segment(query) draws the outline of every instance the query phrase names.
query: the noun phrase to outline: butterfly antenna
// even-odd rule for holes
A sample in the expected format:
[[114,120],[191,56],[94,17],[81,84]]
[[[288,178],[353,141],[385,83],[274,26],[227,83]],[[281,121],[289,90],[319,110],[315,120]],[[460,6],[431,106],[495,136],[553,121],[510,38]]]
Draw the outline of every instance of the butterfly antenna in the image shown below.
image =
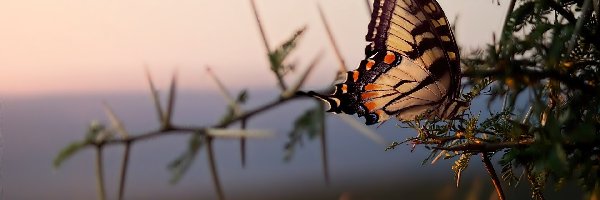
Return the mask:
[[329,105],[329,110],[328,108],[327,112],[331,112],[340,113],[341,111],[338,106],[339,106],[335,99],[338,99],[336,98],[332,98],[328,95],[324,95],[313,91],[306,92],[302,91],[298,91],[297,93],[296,91],[296,95],[313,97],[323,101]]
[[320,100],[325,100],[329,98],[326,96],[313,91],[303,92],[305,91],[299,91],[295,93],[297,94],[295,95],[303,96],[307,96],[322,99]]

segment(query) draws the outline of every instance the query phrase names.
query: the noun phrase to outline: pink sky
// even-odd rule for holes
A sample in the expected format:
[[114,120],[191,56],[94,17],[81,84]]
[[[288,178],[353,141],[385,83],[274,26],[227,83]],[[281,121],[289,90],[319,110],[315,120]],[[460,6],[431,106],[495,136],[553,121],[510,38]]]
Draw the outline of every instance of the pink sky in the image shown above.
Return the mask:
[[[180,75],[180,85],[185,89],[206,90],[215,87],[203,70],[209,64],[228,86],[235,88],[246,87],[274,87],[274,79],[269,71],[264,49],[252,13],[249,0],[229,0],[225,1],[195,0],[162,1],[156,0],[101,1],[85,0],[57,0],[53,1],[33,0],[4,0],[0,5],[0,95],[32,95],[45,94],[145,90],[146,86],[142,67],[147,64],[161,87],[166,88],[170,74],[177,68]],[[363,58],[364,38],[368,17],[364,0],[257,0],[257,5],[272,47],[280,43],[305,23],[309,28],[297,51],[289,60],[299,60],[302,68],[322,48],[327,55],[308,81],[308,87],[321,88],[327,85],[338,67],[317,12],[316,3],[320,3],[325,11],[348,67],[353,68]],[[476,47],[490,41],[492,32],[499,32],[508,2],[498,6],[490,1],[472,0],[439,0],[451,22],[460,13],[457,34],[458,44],[467,47]],[[290,82],[297,78],[292,76]]]

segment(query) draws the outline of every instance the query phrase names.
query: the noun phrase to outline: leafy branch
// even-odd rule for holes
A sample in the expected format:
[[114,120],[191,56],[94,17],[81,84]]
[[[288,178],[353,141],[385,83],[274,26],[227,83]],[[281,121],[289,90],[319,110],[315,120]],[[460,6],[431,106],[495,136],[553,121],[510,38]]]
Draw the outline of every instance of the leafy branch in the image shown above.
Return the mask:
[[[433,163],[440,158],[448,159],[458,158],[452,167],[458,182],[471,156],[479,154],[500,199],[506,198],[491,160],[494,154],[503,154],[500,159],[502,179],[510,184],[517,183],[524,177],[530,183],[532,199],[544,199],[543,190],[547,182],[554,182],[558,187],[567,180],[575,180],[590,195],[598,195],[599,178],[588,174],[599,174],[600,162],[598,156],[600,145],[600,83],[599,69],[600,63],[598,9],[591,9],[592,1],[586,0],[562,1],[528,0],[511,0],[499,42],[495,40],[485,48],[476,50],[462,57],[465,90],[471,90],[461,97],[466,101],[476,99],[488,101],[489,116],[473,115],[470,107],[466,115],[447,120],[417,120],[408,123],[410,128],[416,129],[418,135],[390,145],[387,149],[392,149],[402,144],[424,147],[432,152],[422,163],[429,161]],[[501,111],[490,111],[494,100],[504,100]],[[525,112],[516,110],[516,106],[528,107]],[[515,173],[516,168],[522,168],[523,172],[519,177]]]

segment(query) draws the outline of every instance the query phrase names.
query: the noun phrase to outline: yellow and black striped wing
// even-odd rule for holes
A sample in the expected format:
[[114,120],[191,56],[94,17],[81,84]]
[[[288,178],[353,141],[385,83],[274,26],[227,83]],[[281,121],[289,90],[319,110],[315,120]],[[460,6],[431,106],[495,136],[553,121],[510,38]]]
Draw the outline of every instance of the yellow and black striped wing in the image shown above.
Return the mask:
[[367,55],[377,51],[388,50],[396,52],[412,60],[421,66],[426,68],[437,82],[440,88],[448,88],[448,95],[455,95],[460,85],[460,70],[459,51],[447,19],[440,5],[434,0],[376,0],[374,3],[374,9],[369,26],[369,30],[366,36],[366,40],[372,42],[366,49]]
[[357,69],[347,73],[347,77],[344,82],[336,85],[336,91],[330,96],[311,94],[327,101],[331,107],[329,111],[338,113],[357,114],[366,118],[366,124],[372,124],[385,121],[393,115],[400,120],[412,120],[417,116],[449,118],[455,116],[458,111],[465,107],[465,103],[454,100],[459,92],[460,80],[460,69],[458,49],[444,13],[438,3],[433,0],[375,0],[374,7],[366,40],[372,43],[365,48],[366,58],[362,61]]

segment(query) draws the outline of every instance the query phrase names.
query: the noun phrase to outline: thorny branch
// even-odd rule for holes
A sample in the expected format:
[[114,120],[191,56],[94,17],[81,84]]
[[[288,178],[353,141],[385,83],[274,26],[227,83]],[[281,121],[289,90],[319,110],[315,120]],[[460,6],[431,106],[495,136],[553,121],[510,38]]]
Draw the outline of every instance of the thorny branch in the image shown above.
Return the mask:
[[500,181],[490,160],[489,155],[490,154],[483,152],[485,153],[481,153],[482,157],[482,161],[484,164],[484,166],[489,175],[491,179],[497,194],[498,194],[499,200],[505,200],[505,196],[503,191],[501,185]]
[[471,143],[462,144],[454,146],[448,147],[433,147],[434,149],[452,151],[460,151],[477,153],[478,152],[494,152],[509,148],[521,147],[525,147],[533,143],[533,139],[526,139],[521,141],[511,142],[490,143],[486,142],[478,141]]
[[195,126],[185,126],[171,125],[164,128],[143,133],[137,135],[133,135],[127,138],[110,139],[102,141],[95,141],[89,144],[90,146],[102,144],[105,145],[110,145],[132,143],[153,138],[170,134],[172,135],[181,134],[193,134],[208,135],[206,130],[213,129],[220,129],[225,128],[237,122],[248,119],[254,116],[262,113],[287,102],[292,100],[297,99],[304,96],[296,95],[288,97],[283,97],[271,102],[258,107],[252,110],[248,111],[241,115],[237,116],[230,120],[211,126],[203,126],[199,127]]

